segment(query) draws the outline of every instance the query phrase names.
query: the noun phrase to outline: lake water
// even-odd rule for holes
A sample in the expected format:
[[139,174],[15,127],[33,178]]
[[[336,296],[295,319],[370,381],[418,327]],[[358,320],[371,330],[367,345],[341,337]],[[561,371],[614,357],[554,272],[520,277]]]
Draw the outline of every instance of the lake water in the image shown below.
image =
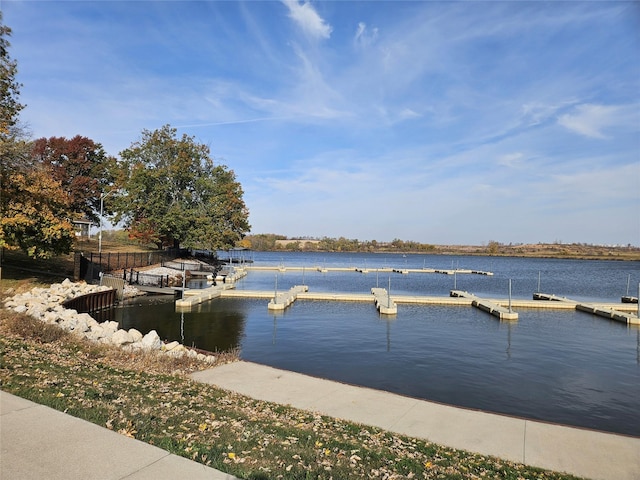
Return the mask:
[[[213,351],[238,347],[244,360],[329,379],[465,407],[590,428],[640,436],[640,329],[577,311],[520,309],[518,322],[502,322],[487,313],[468,307],[398,305],[397,317],[380,316],[372,303],[297,301],[283,313],[268,312],[266,300],[219,299],[200,305],[191,313],[176,313],[172,297],[141,297],[112,312],[123,328],[136,328],[145,333],[155,328],[162,338]],[[637,295],[640,278],[640,262],[596,261],[418,255],[311,253],[253,253],[254,265],[305,266],[304,271],[252,272],[237,284],[237,289],[270,290],[284,290],[304,282],[311,291],[369,292],[372,286],[391,287],[391,294],[434,295],[447,296],[453,287],[490,298],[507,298],[510,278],[513,298],[531,299],[532,293],[538,290],[580,300],[619,302],[630,280],[629,294]],[[330,267],[475,269],[494,272],[494,276],[412,273],[405,275],[384,273],[318,272],[316,266]]]

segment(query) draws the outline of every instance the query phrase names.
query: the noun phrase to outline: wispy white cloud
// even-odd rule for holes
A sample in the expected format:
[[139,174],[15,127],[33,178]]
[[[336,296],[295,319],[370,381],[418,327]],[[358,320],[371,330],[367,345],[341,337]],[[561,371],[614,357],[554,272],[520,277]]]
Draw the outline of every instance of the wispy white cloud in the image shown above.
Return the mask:
[[502,155],[498,158],[498,165],[505,166],[511,168],[516,168],[521,166],[525,160],[525,155],[521,152],[513,152],[515,153],[510,153]]
[[[578,134],[589,137],[599,139],[604,139],[608,138],[605,132],[612,127],[625,125],[631,118],[625,108],[619,106],[609,105],[584,104],[576,106],[572,113],[568,113],[560,116],[557,122],[562,126]],[[640,125],[636,124],[636,128]]]
[[365,22],[359,22],[357,28],[354,38],[354,41],[356,45],[363,48],[372,45],[376,41],[378,37],[379,32],[378,27],[368,28]]
[[282,0],[289,10],[289,16],[302,30],[305,34],[314,39],[327,39],[331,37],[332,28],[317,12],[309,2],[299,3],[298,0]]

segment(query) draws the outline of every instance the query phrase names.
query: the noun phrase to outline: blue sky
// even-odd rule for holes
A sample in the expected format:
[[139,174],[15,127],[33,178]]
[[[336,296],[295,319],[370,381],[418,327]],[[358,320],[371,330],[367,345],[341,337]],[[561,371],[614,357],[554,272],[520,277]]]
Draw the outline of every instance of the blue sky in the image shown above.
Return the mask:
[[574,242],[640,245],[640,2],[519,2],[339,1],[303,3],[295,0],[238,2],[116,1],[1,1],[5,24],[13,29],[11,56],[18,61],[23,115],[35,138],[84,135],[100,143],[114,156],[140,138],[142,129],[152,130],[168,124],[210,146],[213,158],[234,170],[243,187],[253,233],[276,233],[292,236],[325,236],[387,241],[397,238],[435,244]]

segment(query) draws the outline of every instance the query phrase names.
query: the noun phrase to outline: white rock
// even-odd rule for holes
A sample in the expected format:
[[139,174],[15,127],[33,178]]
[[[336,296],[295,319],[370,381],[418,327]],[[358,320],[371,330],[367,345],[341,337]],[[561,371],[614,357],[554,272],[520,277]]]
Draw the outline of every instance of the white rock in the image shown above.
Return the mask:
[[100,325],[93,327],[87,332],[85,334],[87,338],[94,341],[98,341],[106,336],[106,334],[104,330]]
[[118,323],[114,321],[109,321],[101,324],[104,330],[109,331],[111,331],[111,333],[115,333],[118,329]]
[[83,333],[88,331],[89,330],[89,326],[87,323],[86,319],[81,316],[77,316],[77,323],[74,329],[74,332],[81,332]]
[[128,344],[133,343],[133,340],[130,334],[125,330],[119,328],[111,337],[111,342],[116,345],[120,346]]
[[180,345],[179,342],[175,341],[169,343],[164,345],[162,349],[166,351],[171,351],[178,347]]
[[159,336],[155,330],[152,330],[144,336],[142,340],[141,339],[141,343],[144,349],[151,350],[160,350],[162,346],[162,342]]
[[64,329],[69,331],[73,330],[77,327],[78,323],[77,317],[71,317],[69,318],[65,318],[58,324]]
[[141,341],[143,337],[142,333],[136,329],[132,328],[127,331],[133,340],[133,344],[134,343]]
[[[128,350],[164,350],[166,354],[178,357],[186,355],[192,358],[211,363],[215,362],[216,357],[200,354],[187,348],[176,341],[164,345],[155,329],[143,336],[141,332],[133,328],[128,331],[118,328],[118,322],[105,322],[100,324],[90,315],[86,313],[79,314],[76,310],[66,309],[62,305],[66,300],[92,292],[108,290],[110,287],[90,285],[85,283],[75,283],[66,278],[62,283],[54,284],[47,288],[34,288],[29,292],[15,295],[5,300],[4,306],[18,313],[25,313],[46,323],[57,324],[63,328],[87,339],[107,344],[115,344]],[[132,296],[139,292],[132,287]]]
[[42,320],[47,323],[52,324],[56,323],[59,316],[57,312],[47,312],[44,316]]
[[87,313],[82,313],[77,315],[78,320],[83,319],[90,327],[93,323],[97,323],[96,320]]

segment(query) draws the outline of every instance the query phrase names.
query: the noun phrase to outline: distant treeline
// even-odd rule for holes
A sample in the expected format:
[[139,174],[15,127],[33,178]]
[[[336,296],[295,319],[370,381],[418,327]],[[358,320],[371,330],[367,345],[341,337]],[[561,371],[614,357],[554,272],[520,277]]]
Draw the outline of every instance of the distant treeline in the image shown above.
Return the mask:
[[381,252],[385,251],[414,252],[433,252],[436,246],[412,241],[405,241],[396,238],[391,242],[379,242],[375,240],[362,241],[355,239],[348,239],[344,237],[336,238],[324,237],[320,239],[308,238],[298,238],[290,239],[283,235],[271,234],[249,235],[243,239],[243,245],[253,250],[260,251],[272,251],[276,250],[287,251],[319,251],[342,252]]
[[512,243],[506,244],[492,240],[480,246],[442,245],[426,244],[414,241],[405,241],[398,239],[388,242],[381,242],[374,240],[361,241],[356,239],[338,238],[288,238],[284,235],[272,234],[249,235],[242,240],[241,246],[257,251],[313,251],[336,252],[384,252],[421,253],[459,255],[480,255],[558,258],[608,259],[625,260],[640,260],[640,248],[630,245],[605,246],[582,243],[564,243],[560,242],[528,244]]

